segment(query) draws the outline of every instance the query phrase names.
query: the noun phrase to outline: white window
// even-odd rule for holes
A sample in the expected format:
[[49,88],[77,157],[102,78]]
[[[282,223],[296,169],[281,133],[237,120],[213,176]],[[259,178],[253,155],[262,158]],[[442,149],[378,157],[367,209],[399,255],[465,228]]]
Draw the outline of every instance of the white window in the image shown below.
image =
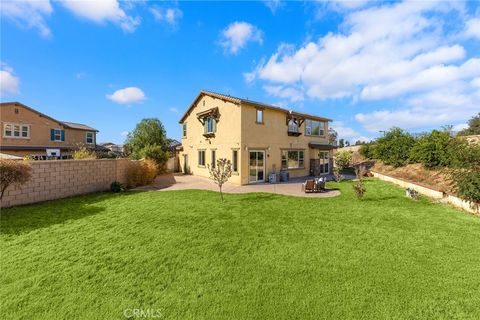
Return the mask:
[[263,123],[263,110],[259,109],[257,109],[256,112],[256,123]]
[[182,126],[182,137],[186,137],[187,135],[187,125],[185,122]]
[[205,150],[199,150],[198,153],[198,165],[201,166],[205,166]]
[[281,158],[282,169],[293,169],[304,168],[304,151],[302,150],[283,150],[282,153],[282,160]]
[[216,122],[214,118],[212,117],[208,117],[205,121],[205,127],[204,129],[205,133],[214,133],[216,130]]
[[5,123],[4,126],[4,137],[19,138],[29,138],[30,136],[30,126],[28,125],[19,124],[11,123]]
[[216,150],[211,150],[211,167],[214,168],[215,168],[216,164]]
[[94,133],[92,132],[86,132],[86,144],[93,144],[94,142]]
[[320,121],[310,120],[307,119],[305,122],[305,135],[318,136],[324,136],[325,134],[325,123]]
[[53,129],[54,133],[54,141],[62,141],[61,136],[61,134],[62,130],[60,129]]

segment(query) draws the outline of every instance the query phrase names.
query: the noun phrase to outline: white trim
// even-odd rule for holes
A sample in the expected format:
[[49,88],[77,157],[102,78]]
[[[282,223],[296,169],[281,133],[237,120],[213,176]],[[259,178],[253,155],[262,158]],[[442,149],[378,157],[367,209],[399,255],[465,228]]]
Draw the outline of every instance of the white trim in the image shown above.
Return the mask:
[[[85,132],[85,143],[88,144],[94,144],[95,142],[95,136],[94,132],[90,131],[86,131],[88,132]],[[88,142],[88,134],[91,133],[92,135],[92,142]]]
[[[30,139],[30,134],[31,126],[30,124],[18,123],[7,122],[3,122],[3,138],[14,139]],[[15,132],[14,127],[16,126],[20,127],[19,128],[19,136],[15,136],[14,133]],[[11,126],[10,130],[11,134],[12,135],[6,135],[6,128],[7,126]],[[26,127],[27,129],[27,135],[26,137],[22,136],[23,128]]]
[[[256,183],[261,183],[266,181],[266,173],[265,175],[266,169],[266,151],[264,150],[249,149],[248,152],[248,179],[249,183],[253,184]],[[250,154],[253,152],[259,152],[263,153],[263,179],[261,180],[250,181]],[[257,169],[256,177],[258,177],[258,171]]]
[[58,141],[56,138],[56,132],[54,134],[54,138],[53,142],[62,142],[61,137],[61,132],[63,129],[54,128],[50,128],[56,131],[58,131],[60,132],[60,137]]

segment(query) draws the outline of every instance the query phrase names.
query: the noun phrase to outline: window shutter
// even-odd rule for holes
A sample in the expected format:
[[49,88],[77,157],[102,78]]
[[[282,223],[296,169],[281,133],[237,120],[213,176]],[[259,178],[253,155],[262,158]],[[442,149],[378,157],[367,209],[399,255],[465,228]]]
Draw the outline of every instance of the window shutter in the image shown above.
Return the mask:
[[211,131],[216,132],[216,128],[217,126],[216,121],[217,120],[213,119],[212,120],[213,126],[212,124],[213,130]]
[[61,141],[65,141],[65,130],[61,130]]
[[208,131],[208,121],[209,120],[205,119],[204,124],[204,133],[207,133]]
[[51,141],[54,141],[55,139],[55,130],[53,129],[51,129]]

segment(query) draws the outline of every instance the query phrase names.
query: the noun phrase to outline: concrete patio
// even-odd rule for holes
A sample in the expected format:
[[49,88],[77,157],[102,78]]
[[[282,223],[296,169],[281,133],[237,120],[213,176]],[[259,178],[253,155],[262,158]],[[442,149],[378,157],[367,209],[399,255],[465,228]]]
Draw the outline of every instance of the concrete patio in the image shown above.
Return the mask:
[[[292,196],[306,197],[321,198],[332,197],[340,195],[340,191],[333,189],[328,189],[328,182],[327,185],[327,191],[322,193],[308,193],[302,192],[301,184],[307,179],[311,179],[313,177],[303,177],[301,178],[294,178],[287,182],[283,182],[275,184],[266,183],[262,183],[239,186],[229,183],[225,183],[222,189],[224,193],[249,193],[256,192],[273,193]],[[157,177],[155,181],[152,185],[136,188],[136,190],[156,190],[161,191],[182,190],[195,189],[217,191],[219,190],[217,185],[209,178],[195,176],[191,175],[175,174],[166,174]]]

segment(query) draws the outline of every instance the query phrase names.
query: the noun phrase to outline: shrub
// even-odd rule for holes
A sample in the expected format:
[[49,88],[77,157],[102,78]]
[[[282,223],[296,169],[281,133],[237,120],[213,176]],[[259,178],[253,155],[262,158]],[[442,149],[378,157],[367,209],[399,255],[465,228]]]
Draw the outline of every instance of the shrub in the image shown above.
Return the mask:
[[97,152],[96,154],[96,158],[99,159],[113,159],[117,158],[117,156],[114,152],[110,151],[106,152]]
[[375,145],[371,143],[366,143],[368,144],[363,144],[359,149],[359,153],[365,158],[370,159],[374,159],[375,157]]
[[410,157],[410,162],[421,163],[427,168],[442,167],[449,166],[451,163],[451,157],[450,146],[453,139],[448,132],[442,131],[434,130],[430,133],[424,135],[416,141],[410,152],[409,159]]
[[374,154],[374,158],[382,160],[385,164],[390,165],[397,167],[402,166],[408,164],[410,151],[415,143],[415,140],[412,135],[403,130],[399,128],[394,128],[389,131],[385,133],[383,137],[377,139]]
[[476,144],[470,144],[466,141],[461,139],[454,139],[451,145],[452,161],[452,167],[446,171],[448,175],[455,185],[455,190],[460,197],[472,203],[472,207],[478,209],[480,206],[480,145]]
[[14,160],[8,160],[0,159],[0,199],[2,199],[5,191],[10,185],[21,185],[26,183],[30,179],[31,175],[31,168],[30,164],[26,161]]
[[352,152],[350,151],[340,151],[336,153],[334,157],[334,163],[337,168],[338,166],[340,170],[342,170],[350,166],[351,164],[352,156]]
[[352,152],[350,151],[340,151],[335,154],[334,158],[334,162],[333,173],[336,181],[339,182],[342,180],[341,171],[350,166],[351,165],[352,157]]
[[79,160],[84,159],[96,159],[96,155],[94,151],[85,147],[80,147],[80,148],[74,151],[72,155],[73,159]]
[[362,166],[360,166],[355,169],[356,176],[356,180],[353,186],[354,191],[358,199],[362,199],[366,191],[366,189],[364,185],[364,177],[366,173],[366,169]]
[[126,179],[127,187],[130,188],[151,184],[154,180],[157,175],[158,171],[158,167],[154,161],[149,159],[138,161],[131,161],[128,165],[126,169]]
[[166,164],[168,160],[169,156],[169,153],[163,150],[161,146],[157,145],[148,145],[142,149],[141,152],[142,157],[153,160],[157,165],[159,169],[159,172],[164,172],[166,168]]
[[111,184],[110,188],[112,192],[116,193],[121,192],[125,190],[125,188],[122,183],[121,183],[117,181],[113,181]]

